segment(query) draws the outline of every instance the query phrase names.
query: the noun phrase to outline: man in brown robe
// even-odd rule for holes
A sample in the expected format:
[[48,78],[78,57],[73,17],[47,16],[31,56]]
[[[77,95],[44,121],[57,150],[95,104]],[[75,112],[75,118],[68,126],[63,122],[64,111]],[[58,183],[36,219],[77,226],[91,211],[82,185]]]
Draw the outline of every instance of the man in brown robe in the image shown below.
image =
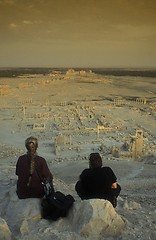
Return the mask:
[[45,159],[43,157],[39,156],[38,156],[36,151],[38,147],[38,142],[36,138],[34,137],[30,137],[26,139],[25,144],[25,145],[27,149],[27,153],[19,157],[19,158],[16,165],[16,175],[18,176],[17,185],[17,194],[20,199],[31,198],[41,198],[45,195],[44,188],[42,182],[47,180],[51,185],[52,189],[54,189],[53,186],[52,179],[53,181],[53,176],[49,169]]

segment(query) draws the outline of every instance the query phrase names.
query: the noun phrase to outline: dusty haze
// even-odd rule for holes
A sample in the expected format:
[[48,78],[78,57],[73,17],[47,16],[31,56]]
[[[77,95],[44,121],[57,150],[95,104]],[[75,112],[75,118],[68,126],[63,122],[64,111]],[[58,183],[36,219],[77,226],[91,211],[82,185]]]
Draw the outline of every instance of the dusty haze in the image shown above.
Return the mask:
[[0,42],[0,66],[30,66],[70,67],[155,67],[156,57],[156,2],[153,0],[139,0],[135,1],[123,0],[87,0],[83,1],[71,0],[64,1],[64,0],[53,1],[49,0],[28,1],[12,0],[0,0],[0,31],[1,35]]

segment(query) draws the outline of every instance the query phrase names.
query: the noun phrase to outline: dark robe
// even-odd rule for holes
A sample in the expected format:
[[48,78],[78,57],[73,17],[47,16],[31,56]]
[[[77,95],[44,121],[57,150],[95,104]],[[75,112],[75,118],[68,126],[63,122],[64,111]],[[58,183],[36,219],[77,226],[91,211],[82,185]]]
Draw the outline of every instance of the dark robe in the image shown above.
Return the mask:
[[30,174],[30,158],[28,154],[27,154],[20,156],[17,162],[16,167],[16,175],[18,176],[17,185],[17,194],[20,199],[31,198],[42,198],[44,195],[44,190],[42,182],[42,180],[46,179],[52,183],[53,176],[48,167],[45,159],[37,155],[35,157],[35,169],[31,177],[31,180],[29,186],[28,185]]
[[97,168],[90,168],[83,170],[79,178],[79,181],[76,183],[75,188],[76,192],[77,192],[81,199],[90,199],[95,198],[106,199],[110,201],[112,201],[113,198],[118,196],[121,190],[121,188],[119,184],[117,184],[117,189],[113,189],[111,188],[112,184],[116,182],[117,181],[117,177],[115,175],[113,171],[110,167],[99,167]]

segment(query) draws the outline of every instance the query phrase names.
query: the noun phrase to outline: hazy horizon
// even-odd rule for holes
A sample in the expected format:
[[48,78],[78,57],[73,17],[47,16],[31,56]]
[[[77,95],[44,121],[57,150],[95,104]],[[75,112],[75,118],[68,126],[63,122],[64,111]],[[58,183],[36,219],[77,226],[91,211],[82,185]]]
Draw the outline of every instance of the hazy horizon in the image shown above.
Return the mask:
[[0,67],[41,67],[64,68],[156,68],[156,0],[139,0],[135,1],[123,0],[78,0],[56,0],[29,0],[25,1],[17,0],[0,0],[0,31],[1,35],[0,42]]

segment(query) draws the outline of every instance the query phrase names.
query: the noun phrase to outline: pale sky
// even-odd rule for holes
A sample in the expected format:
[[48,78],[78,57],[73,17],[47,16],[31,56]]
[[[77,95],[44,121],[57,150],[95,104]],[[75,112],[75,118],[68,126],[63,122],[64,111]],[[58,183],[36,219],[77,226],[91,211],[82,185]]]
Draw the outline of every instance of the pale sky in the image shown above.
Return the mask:
[[0,0],[0,67],[156,67],[156,0]]

